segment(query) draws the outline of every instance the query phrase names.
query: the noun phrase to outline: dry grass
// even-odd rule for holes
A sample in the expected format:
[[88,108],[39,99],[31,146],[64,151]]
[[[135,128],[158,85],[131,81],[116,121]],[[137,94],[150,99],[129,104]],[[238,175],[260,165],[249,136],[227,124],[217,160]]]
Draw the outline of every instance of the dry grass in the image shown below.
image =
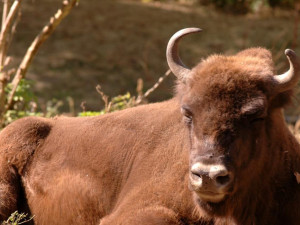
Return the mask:
[[[268,13],[262,16],[251,15],[245,16],[237,16],[222,14],[210,8],[199,8],[186,5],[157,4],[146,4],[130,1],[122,1],[82,0],[79,5],[63,23],[42,48],[29,71],[28,78],[36,80],[35,91],[41,102],[54,98],[65,100],[69,96],[74,97],[76,110],[80,110],[80,103],[85,100],[89,111],[101,109],[99,96],[94,87],[100,83],[104,92],[111,96],[124,94],[128,89],[131,93],[135,93],[137,78],[143,78],[145,91],[152,86],[160,75],[167,71],[167,64],[165,58],[165,48],[168,40],[174,32],[184,27],[196,26],[204,29],[203,33],[186,38],[181,45],[182,57],[188,66],[192,66],[202,58],[213,53],[231,54],[248,47],[263,46],[272,50],[277,66],[280,71],[287,66],[283,50],[291,44],[293,33],[293,19],[290,12],[282,12]],[[61,1],[57,0],[48,1],[25,1],[22,18],[11,52],[17,62],[23,54],[27,46],[43,25],[54,12]],[[150,101],[158,101],[171,97],[173,90],[173,78],[168,78],[150,97]],[[300,53],[299,46],[296,50]]]

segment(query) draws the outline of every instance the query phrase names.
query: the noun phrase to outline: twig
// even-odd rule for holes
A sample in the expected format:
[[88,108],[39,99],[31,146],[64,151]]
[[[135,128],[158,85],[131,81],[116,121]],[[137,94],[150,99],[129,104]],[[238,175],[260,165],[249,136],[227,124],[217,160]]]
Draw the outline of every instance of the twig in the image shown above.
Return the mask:
[[2,28],[0,36],[0,62],[1,66],[0,71],[2,71],[3,64],[5,56],[3,50],[4,52],[6,41],[7,35],[9,34],[10,28],[13,22],[14,17],[18,10],[22,1],[23,0],[15,0],[10,9],[8,16],[7,16],[3,27]]
[[2,3],[4,3],[3,8],[2,20],[0,38],[0,122],[2,121],[2,117],[4,113],[5,109],[4,108],[6,97],[5,88],[7,84],[9,74],[3,71],[5,66],[10,61],[6,58],[7,46],[7,42],[10,30],[14,20],[16,14],[19,8],[22,1],[23,0],[15,0],[10,9],[8,13],[9,5],[9,1],[6,0]]
[[[9,49],[10,46],[12,42],[14,35],[16,32],[16,28],[20,20],[21,16],[21,10],[19,7],[18,11],[18,15],[17,15],[11,28],[11,31],[10,31],[8,39],[6,45],[6,50]],[[6,65],[7,64],[4,64],[4,68]],[[5,55],[6,56],[7,58],[7,55]],[[4,53],[6,54],[6,52]]]
[[80,107],[82,108],[83,112],[86,112],[86,105],[85,107],[86,103],[84,100],[82,103],[81,101]]
[[[16,31],[16,28],[21,16],[20,7],[18,10],[18,16],[15,18],[10,30],[7,35],[6,37],[5,44],[4,44],[0,54],[1,54],[2,60],[0,66],[1,66],[0,73],[0,79],[1,85],[0,92],[0,107],[2,110],[5,103],[6,96],[5,92],[5,88],[12,74],[13,74],[10,69],[10,71],[6,71],[6,69],[5,69],[11,61],[11,57],[7,56],[7,51],[9,48],[12,41],[14,35]],[[0,111],[0,116],[1,114],[1,109]]]
[[9,2],[10,4],[9,0],[3,0],[3,8],[2,19],[2,23],[1,30],[3,30],[5,23],[6,19],[9,6]]
[[45,26],[32,43],[28,49],[16,73],[12,82],[12,89],[10,93],[9,92],[8,100],[5,109],[6,112],[12,105],[13,103],[13,98],[19,83],[25,76],[29,66],[32,60],[36,54],[39,48],[48,38],[53,32],[55,29],[65,17],[69,14],[71,10],[78,2],[78,0],[64,0],[63,3],[62,7],[56,12],[54,16],[50,18],[50,20],[46,26]]
[[[1,54],[0,52],[1,56],[0,60],[1,62],[1,67],[0,71],[3,72],[8,64],[7,61],[7,51],[9,47],[15,28],[17,24],[18,19],[19,18],[15,19],[15,14],[18,12],[20,12],[20,7],[18,7],[14,13],[14,16],[11,18],[12,20],[13,25],[9,25],[7,32],[7,34],[3,41],[4,41],[4,46],[3,44],[2,49],[0,47]],[[3,6],[2,23],[1,32],[6,29],[5,28],[7,18],[7,14],[10,6],[11,5],[9,0],[3,0]],[[7,77],[7,74],[3,73],[5,74],[1,74],[2,78],[3,79],[9,80],[9,77]],[[11,26],[11,30],[10,28]]]
[[109,110],[109,104],[108,99],[109,99],[107,95],[106,96],[102,90],[101,92],[101,85],[98,84],[96,87],[96,91],[100,94],[102,99],[105,104],[105,111]]
[[69,107],[70,113],[72,116],[76,116],[75,109],[75,103],[73,98],[69,96],[68,98],[67,96],[67,99]]
[[143,99],[147,98],[154,90],[158,88],[158,87],[163,81],[166,77],[170,75],[171,71],[170,69],[166,72],[165,73],[165,74],[159,78],[157,82],[153,85],[153,87],[147,90],[144,95],[141,96],[139,95],[135,103],[137,105],[141,103]]
[[24,224],[32,220],[34,220],[32,219],[36,216],[34,214],[33,216],[26,220],[22,221],[17,224],[21,225],[19,224]]
[[143,81],[140,77],[137,81],[137,86],[136,91],[138,95],[138,98],[142,96],[143,96],[143,84],[144,86]]

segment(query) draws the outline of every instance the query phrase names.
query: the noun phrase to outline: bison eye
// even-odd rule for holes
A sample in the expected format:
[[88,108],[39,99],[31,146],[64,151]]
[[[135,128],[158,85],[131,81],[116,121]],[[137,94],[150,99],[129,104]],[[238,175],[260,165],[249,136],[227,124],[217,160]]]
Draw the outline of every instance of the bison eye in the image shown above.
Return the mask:
[[250,120],[251,125],[252,124],[264,121],[266,119],[262,117],[258,117],[260,118],[255,118]]
[[191,125],[192,121],[193,114],[192,113],[188,108],[183,106],[181,109],[181,113],[183,114],[185,123],[188,125]]
[[248,102],[244,105],[241,108],[242,117],[244,118],[247,123],[252,124],[256,124],[256,123],[264,121],[266,116],[267,116],[267,109],[265,101],[263,98],[257,97],[259,98],[255,98]]

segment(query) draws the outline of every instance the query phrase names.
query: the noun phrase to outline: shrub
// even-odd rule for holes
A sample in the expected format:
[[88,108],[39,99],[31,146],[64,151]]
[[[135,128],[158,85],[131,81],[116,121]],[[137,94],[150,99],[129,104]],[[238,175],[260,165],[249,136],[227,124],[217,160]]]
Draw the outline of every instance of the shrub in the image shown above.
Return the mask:
[[16,212],[12,213],[10,217],[5,221],[3,221],[1,225],[17,225],[24,224],[28,222],[34,218],[32,217],[28,218],[28,215],[24,213],[19,213],[18,211],[14,211]]

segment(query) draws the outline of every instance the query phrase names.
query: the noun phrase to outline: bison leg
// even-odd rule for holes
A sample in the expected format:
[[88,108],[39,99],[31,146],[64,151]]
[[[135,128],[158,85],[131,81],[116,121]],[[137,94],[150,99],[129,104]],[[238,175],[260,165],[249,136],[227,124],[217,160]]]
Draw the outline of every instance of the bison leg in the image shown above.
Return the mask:
[[158,207],[149,207],[135,211],[128,211],[124,210],[123,213],[118,213],[116,212],[109,215],[101,220],[100,225],[112,225],[110,224],[119,225],[142,225],[140,224],[147,225],[182,225],[182,224],[179,220],[177,214],[172,210],[165,207],[160,206]]
[[17,201],[19,194],[20,188],[19,179],[17,173],[14,168],[10,168],[8,167],[6,162],[3,162],[2,158],[0,158],[0,222],[4,221],[6,219],[10,216],[10,214],[17,210]]
[[51,124],[45,119],[43,119],[28,117],[19,120],[11,124],[1,131],[0,136],[0,221],[4,220],[13,212],[19,209],[20,211],[26,209],[27,204],[24,198],[23,190],[21,187],[21,177],[26,170],[29,160],[33,155],[38,146],[42,144],[43,141],[47,136],[51,129]]

